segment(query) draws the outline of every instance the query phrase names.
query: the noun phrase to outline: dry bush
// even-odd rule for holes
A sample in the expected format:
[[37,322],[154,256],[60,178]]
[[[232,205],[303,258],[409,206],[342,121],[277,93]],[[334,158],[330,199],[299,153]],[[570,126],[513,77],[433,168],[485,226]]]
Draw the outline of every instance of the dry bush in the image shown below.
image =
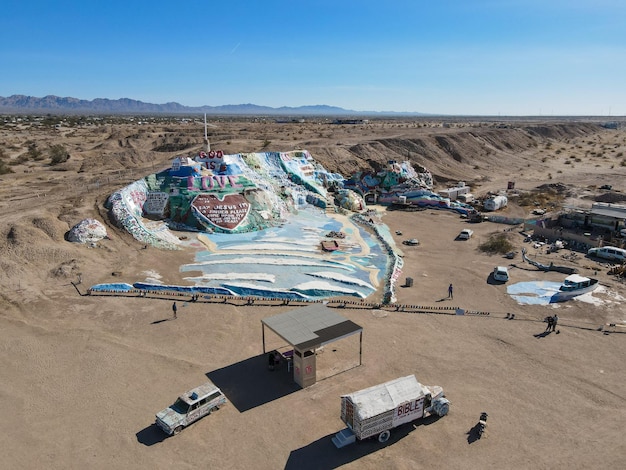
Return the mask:
[[507,233],[495,233],[490,236],[489,240],[480,245],[479,246],[479,250],[486,253],[493,254],[505,254],[513,250],[514,246],[509,239]]

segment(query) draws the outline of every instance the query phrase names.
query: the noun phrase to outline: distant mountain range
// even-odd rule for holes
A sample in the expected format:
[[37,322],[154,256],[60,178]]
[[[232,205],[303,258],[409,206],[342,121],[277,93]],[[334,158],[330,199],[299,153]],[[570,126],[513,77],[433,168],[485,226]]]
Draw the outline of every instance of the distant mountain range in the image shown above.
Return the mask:
[[294,107],[282,107],[276,108],[251,104],[189,107],[175,102],[160,104],[147,103],[127,98],[115,99],[98,98],[90,101],[69,97],[61,97],[50,95],[41,98],[23,95],[14,95],[7,97],[0,97],[0,113],[31,113],[82,114],[86,113],[99,114],[179,114],[206,113],[212,115],[260,115],[283,116],[328,116],[411,115],[424,115],[419,113],[375,112],[360,112],[327,105],[314,105]]

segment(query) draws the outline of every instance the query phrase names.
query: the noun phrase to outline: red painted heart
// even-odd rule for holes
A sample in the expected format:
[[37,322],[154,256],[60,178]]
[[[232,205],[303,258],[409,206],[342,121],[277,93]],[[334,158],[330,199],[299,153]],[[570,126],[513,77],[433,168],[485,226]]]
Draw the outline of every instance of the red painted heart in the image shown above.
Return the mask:
[[200,194],[192,201],[192,207],[196,210],[198,215],[204,218],[206,221],[215,226],[230,231],[236,229],[247,217],[250,211],[250,203],[240,194],[225,195],[221,199],[214,195],[210,194]]

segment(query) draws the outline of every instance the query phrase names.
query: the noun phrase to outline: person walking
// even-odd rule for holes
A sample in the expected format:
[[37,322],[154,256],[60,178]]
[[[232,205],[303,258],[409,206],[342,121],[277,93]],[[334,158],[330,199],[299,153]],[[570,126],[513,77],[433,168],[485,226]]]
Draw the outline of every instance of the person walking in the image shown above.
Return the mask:
[[172,306],[173,316],[174,319],[177,319],[177,306],[175,301]]
[[453,299],[453,286],[451,283],[448,288],[448,297],[449,299]]

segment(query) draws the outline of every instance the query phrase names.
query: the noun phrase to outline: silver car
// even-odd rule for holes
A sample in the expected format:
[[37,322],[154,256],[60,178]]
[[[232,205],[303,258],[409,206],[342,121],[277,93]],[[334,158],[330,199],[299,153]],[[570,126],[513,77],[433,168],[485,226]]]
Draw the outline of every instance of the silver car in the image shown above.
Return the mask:
[[178,397],[174,404],[156,414],[156,423],[167,435],[177,434],[185,427],[216,410],[220,408],[227,400],[219,388],[210,381],[185,393]]
[[509,279],[509,275],[508,268],[503,266],[496,266],[498,267],[494,268],[493,275],[494,280],[501,282],[507,282]]

